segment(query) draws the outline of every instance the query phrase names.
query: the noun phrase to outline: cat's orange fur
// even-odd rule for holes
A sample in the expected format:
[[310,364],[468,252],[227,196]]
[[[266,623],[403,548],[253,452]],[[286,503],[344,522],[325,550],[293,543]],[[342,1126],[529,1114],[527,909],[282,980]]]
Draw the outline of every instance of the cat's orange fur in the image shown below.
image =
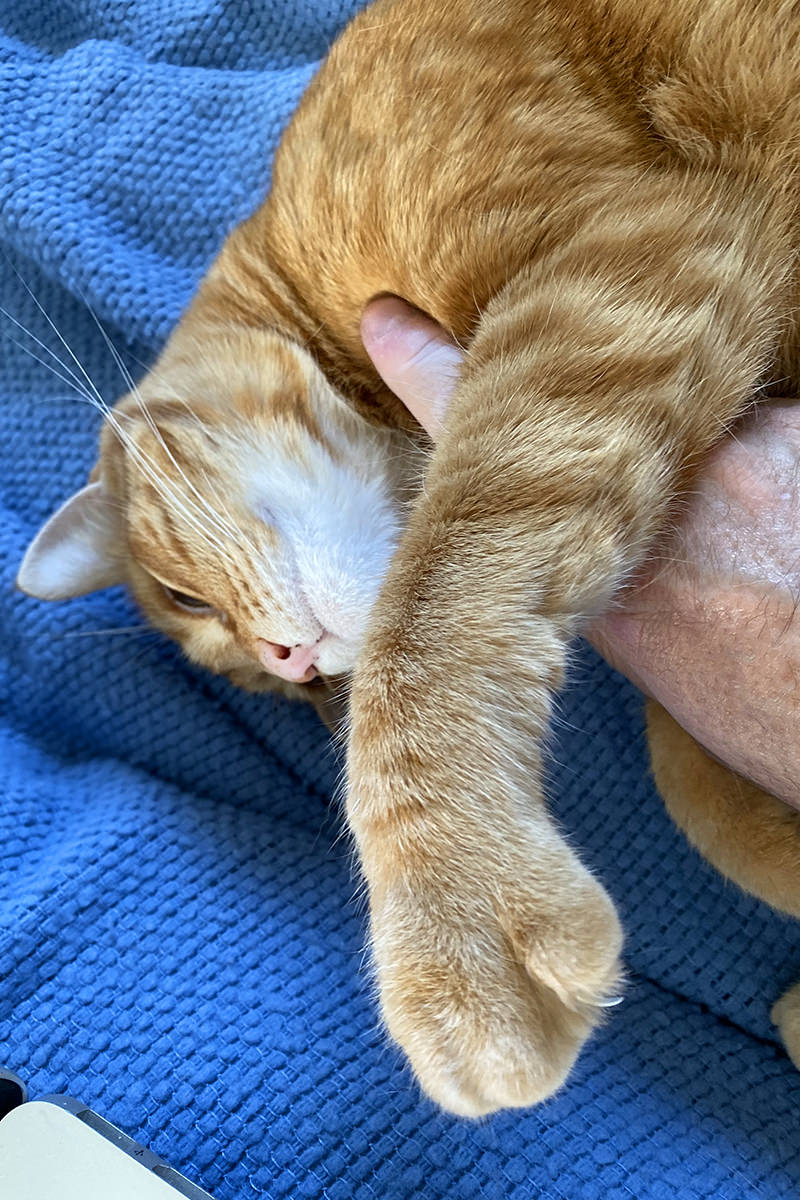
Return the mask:
[[[385,1020],[429,1094],[452,1111],[471,1115],[541,1100],[559,1086],[618,983],[621,931],[612,903],[547,816],[539,785],[542,742],[570,640],[588,618],[607,607],[669,522],[671,505],[709,448],[773,378],[791,390],[798,379],[797,272],[800,141],[800,4],[781,0],[379,0],[350,24],[307,94],[282,143],[267,203],[231,235],[138,397],[122,402],[123,441],[107,426],[84,539],[122,547],[114,571],[128,580],[148,613],[197,659],[250,685],[263,679],[263,642],[287,648],[317,635],[264,566],[282,547],[283,525],[255,512],[252,489],[233,485],[244,453],[279,449],[312,467],[321,452],[356,478],[359,440],[404,531],[354,663],[346,809],[369,890],[374,959]],[[433,315],[467,347],[466,364],[417,500],[404,508],[421,461],[407,414],[382,385],[362,348],[358,323],[367,300],[382,291],[399,294]],[[154,577],[207,601],[214,611],[194,616],[171,606]],[[206,535],[189,484],[222,514],[215,497],[224,488],[226,515]],[[798,861],[798,820],[781,815],[771,834]],[[723,868],[757,891],[757,874],[728,857]],[[798,1024],[791,997],[782,1027],[790,1039]],[[183,512],[163,496],[165,477],[182,498]],[[720,796],[703,791],[693,801],[712,812]],[[104,496],[125,515],[97,517]],[[86,584],[109,581],[95,562]],[[158,427],[160,442],[141,414],[143,404]],[[147,478],[137,455],[158,465]]]

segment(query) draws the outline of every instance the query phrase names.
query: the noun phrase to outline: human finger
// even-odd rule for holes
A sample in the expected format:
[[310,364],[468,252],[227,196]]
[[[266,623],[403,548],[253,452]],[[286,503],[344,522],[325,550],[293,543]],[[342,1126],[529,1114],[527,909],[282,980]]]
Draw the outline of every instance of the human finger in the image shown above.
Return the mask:
[[361,330],[363,343],[376,368],[386,384],[403,402],[434,441],[441,428],[463,360],[463,354],[440,325],[431,318],[397,297],[384,296],[371,301],[362,315]]

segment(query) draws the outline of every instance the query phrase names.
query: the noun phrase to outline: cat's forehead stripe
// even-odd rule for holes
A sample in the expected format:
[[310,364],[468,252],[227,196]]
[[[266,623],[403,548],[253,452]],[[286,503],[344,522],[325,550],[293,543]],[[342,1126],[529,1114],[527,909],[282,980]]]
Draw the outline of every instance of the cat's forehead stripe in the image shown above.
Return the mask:
[[282,382],[272,389],[263,393],[256,389],[249,388],[239,391],[233,398],[234,409],[248,424],[263,427],[265,422],[279,421],[286,427],[296,426],[320,444],[327,445],[327,441],[311,405],[307,384],[302,380],[300,387],[293,382]]
[[192,545],[178,531],[171,513],[161,504],[151,504],[137,507],[132,526],[129,531],[129,546],[136,559],[145,569],[176,583],[197,567]]

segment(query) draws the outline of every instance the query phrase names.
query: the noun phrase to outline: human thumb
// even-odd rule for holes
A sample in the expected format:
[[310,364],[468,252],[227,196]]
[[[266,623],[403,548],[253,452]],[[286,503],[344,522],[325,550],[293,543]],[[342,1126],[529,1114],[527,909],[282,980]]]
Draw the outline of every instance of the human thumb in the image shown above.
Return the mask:
[[429,317],[397,297],[384,296],[370,302],[362,315],[361,332],[364,345],[377,370],[389,388],[395,393],[434,440],[439,433],[463,360],[463,354],[440,325]]

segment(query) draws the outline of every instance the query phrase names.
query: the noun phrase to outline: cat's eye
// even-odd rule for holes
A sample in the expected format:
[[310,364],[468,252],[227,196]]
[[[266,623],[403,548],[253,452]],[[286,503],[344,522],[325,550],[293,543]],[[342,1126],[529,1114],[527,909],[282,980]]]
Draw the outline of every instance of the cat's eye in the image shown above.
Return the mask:
[[185,611],[197,616],[214,615],[218,612],[215,607],[201,599],[173,588],[168,585],[162,583],[162,587],[167,597],[173,605]]

